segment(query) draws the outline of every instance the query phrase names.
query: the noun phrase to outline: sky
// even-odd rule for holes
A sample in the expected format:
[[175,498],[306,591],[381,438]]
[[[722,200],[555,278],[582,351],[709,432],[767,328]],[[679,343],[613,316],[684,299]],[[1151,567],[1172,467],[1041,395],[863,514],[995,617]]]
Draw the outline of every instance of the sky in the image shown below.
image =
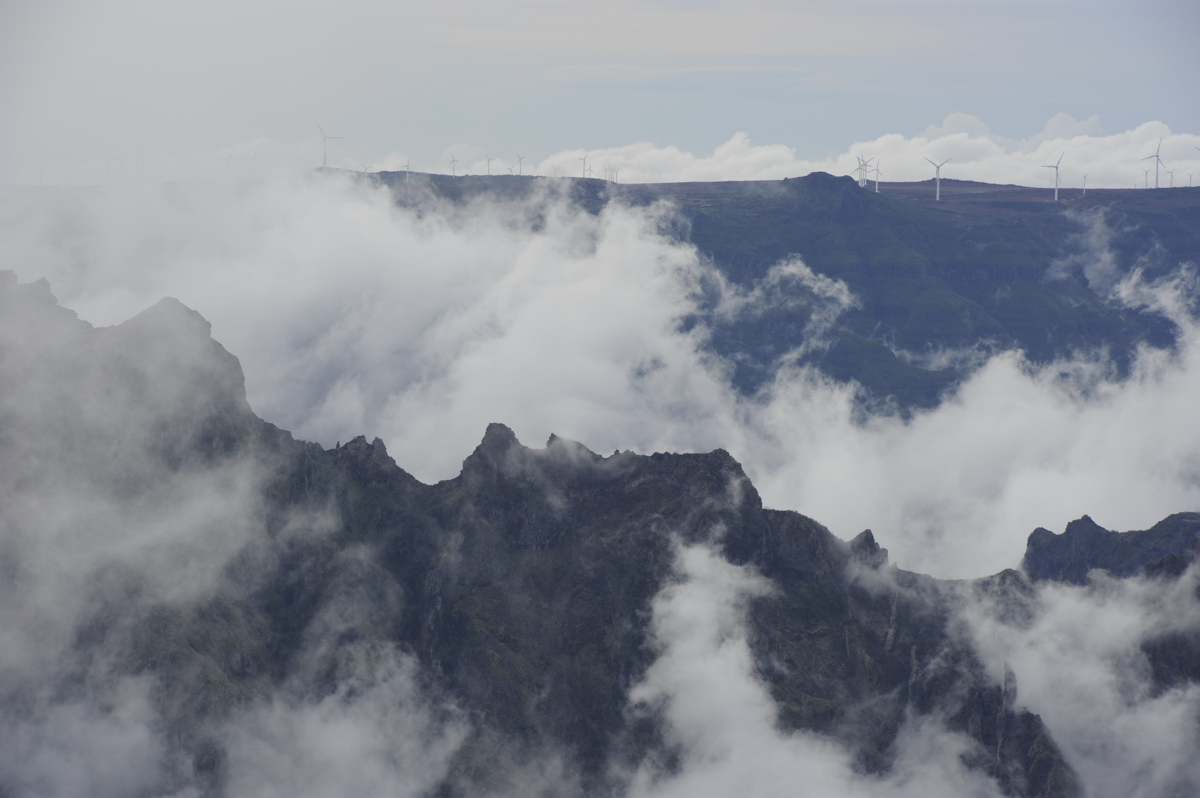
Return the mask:
[[[968,116],[998,139],[1019,142],[1039,136],[1060,113],[1077,122],[1078,133],[1118,135],[1158,123],[1137,141],[1137,156],[1160,135],[1200,133],[1194,76],[1199,73],[1200,8],[1185,0],[1027,2],[1023,0],[800,2],[681,2],[553,3],[540,0],[494,3],[271,2],[182,4],[127,0],[111,2],[41,2],[10,0],[0,7],[0,102],[6,122],[0,135],[0,183],[90,183],[121,178],[177,178],[224,169],[254,170],[268,163],[314,166],[321,164],[320,124],[328,135],[329,164],[352,169],[410,166],[427,171],[448,171],[451,155],[476,172],[516,165],[518,153],[550,175],[557,154],[606,150],[635,146],[707,156],[741,136],[760,147],[784,148],[794,174],[844,155],[856,144],[891,136],[911,140]],[[924,149],[884,161],[884,179],[925,179]],[[691,179],[685,169],[629,165],[622,180]],[[718,177],[782,177],[787,171],[725,167]],[[1142,174],[1132,168],[1109,182],[1126,187]],[[1073,180],[1098,172],[1075,159]],[[1012,181],[1046,180],[1046,172],[1036,168]]]

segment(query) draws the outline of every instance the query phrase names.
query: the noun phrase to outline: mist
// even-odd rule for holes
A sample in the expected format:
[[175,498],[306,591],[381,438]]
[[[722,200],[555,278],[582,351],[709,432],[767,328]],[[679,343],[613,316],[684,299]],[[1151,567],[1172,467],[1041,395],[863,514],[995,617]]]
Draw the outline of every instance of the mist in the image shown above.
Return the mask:
[[1194,755],[1200,736],[1200,691],[1194,683],[1165,684],[1153,674],[1143,648],[1157,642],[1193,638],[1200,620],[1200,603],[1197,599],[1197,570],[1193,566],[1180,580],[1115,579],[1096,571],[1086,587],[1047,584],[1039,586],[1019,611],[984,593],[967,594],[961,618],[964,630],[995,673],[1010,665],[1019,685],[1018,703],[1041,715],[1087,787],[1087,794],[1095,797],[1191,795],[1200,787],[1200,767]]
[[682,751],[679,772],[665,775],[648,766],[636,774],[630,795],[639,798],[670,798],[674,796],[725,796],[741,792],[764,796],[926,796],[998,796],[1002,794],[990,779],[968,771],[959,758],[974,742],[945,730],[936,719],[913,722],[900,731],[894,772],[884,778],[863,776],[854,769],[850,750],[820,734],[781,732],[778,727],[774,701],[756,673],[747,638],[745,615],[750,600],[771,594],[771,584],[749,568],[732,565],[710,546],[677,546],[677,581],[660,592],[653,605],[653,626],[661,652],[642,682],[631,691],[631,701],[664,707],[671,741]]
[[[641,211],[611,204],[598,216],[587,215],[558,194],[553,180],[531,205],[478,203],[465,207],[429,205],[420,213],[396,207],[385,189],[348,177],[295,176],[279,180],[11,195],[0,211],[4,233],[0,256],[27,281],[46,276],[64,304],[98,326],[120,321],[169,294],[212,321],[213,335],[243,362],[251,407],[273,423],[329,447],[360,434],[383,437],[399,465],[426,482],[450,478],[491,420],[509,424],[522,440],[543,441],[552,433],[581,441],[596,451],[704,451],[724,447],[742,462],[769,506],[805,512],[847,539],[866,527],[876,531],[901,566],[945,577],[979,576],[1018,564],[1027,534],[1038,526],[1058,529],[1086,512],[1111,529],[1146,528],[1169,513],[1200,506],[1200,423],[1189,409],[1198,389],[1197,330],[1188,307],[1195,280],[1186,269],[1172,282],[1149,286],[1134,272],[1113,286],[1110,301],[1153,308],[1174,320],[1181,330],[1177,352],[1142,351],[1125,380],[1100,354],[1035,368],[1014,351],[991,357],[941,407],[906,420],[888,413],[862,417],[853,386],[833,383],[811,369],[783,364],[759,396],[739,396],[729,383],[729,366],[704,349],[704,325],[682,330],[681,321],[717,290],[724,313],[744,312],[748,297],[763,302],[781,271],[749,290],[730,286],[695,251],[659,232],[673,213],[665,205]],[[787,267],[827,304],[826,318],[855,301],[845,286],[815,276],[798,260]],[[532,226],[535,205],[545,222]]]
[[[1161,312],[1181,330],[1177,351],[1142,350],[1125,378],[1101,354],[1035,367],[1015,351],[988,357],[940,407],[911,416],[864,412],[854,389],[786,359],[760,394],[741,396],[730,383],[730,365],[707,351],[705,324],[683,324],[710,301],[725,315],[752,312],[788,279],[802,283],[821,303],[804,346],[820,347],[831,322],[856,300],[846,286],[791,258],[748,289],[729,285],[696,250],[669,237],[673,209],[609,206],[596,216],[578,209],[552,180],[531,202],[398,207],[386,189],[349,175],[282,175],[251,180],[6,193],[0,203],[0,262],[27,283],[46,277],[61,304],[99,328],[124,322],[168,295],[181,333],[158,347],[189,346],[204,320],[245,371],[248,402],[258,416],[328,448],[361,434],[381,437],[400,466],[427,483],[454,476],[490,421],[502,421],[531,443],[557,433],[599,451],[730,451],[745,467],[767,506],[811,515],[844,539],[870,527],[900,566],[946,578],[980,577],[1017,564],[1033,527],[1059,528],[1086,512],[1111,529],[1145,528],[1169,513],[1200,507],[1200,421],[1192,408],[1200,389],[1195,273],[1183,265],[1171,279],[1148,284],[1136,270],[1112,278],[1109,301]],[[4,767],[21,795],[169,793],[195,777],[169,761],[151,699],[155,685],[68,656],[81,622],[103,597],[136,596],[114,635],[127,634],[151,607],[191,605],[233,589],[222,570],[237,552],[267,546],[254,464],[236,459],[161,477],[134,503],[122,491],[121,472],[152,473],[151,441],[108,440],[102,430],[136,423],[143,413],[192,413],[187,391],[123,404],[120,376],[87,369],[87,348],[41,383],[26,380],[4,407],[20,422],[5,473],[25,472],[37,490],[6,484],[1,664],[6,692],[36,695],[30,713],[0,726]],[[778,732],[769,695],[753,670],[744,623],[746,603],[772,590],[768,581],[702,547],[678,547],[676,580],[653,603],[658,658],[630,699],[660,707],[685,763],[676,774],[647,769],[631,774],[634,795],[721,794],[751,778],[762,794],[791,793],[798,783],[849,795],[993,795],[996,788],[961,765],[969,741],[930,720],[903,729],[894,775],[872,780],[854,772],[850,754],[829,738]],[[1028,625],[1015,627],[977,597],[963,599],[963,634],[997,673],[1012,662],[1024,706],[1042,715],[1088,786],[1102,796],[1136,788],[1119,774],[1148,774],[1146,796],[1196,782],[1187,751],[1196,737],[1196,690],[1155,691],[1129,649],[1163,630],[1195,628],[1194,574],[1175,587],[1148,582],[1037,588]],[[304,665],[279,693],[205,732],[238,742],[226,785],[237,795],[338,792],[422,794],[444,776],[470,725],[447,698],[425,690],[407,653],[365,647],[338,668],[333,694],[315,694],[316,675],[329,672],[328,643],[359,624],[354,575],[372,563],[349,555],[334,564],[346,586],[307,633]],[[25,330],[16,319],[4,329],[14,340],[33,341],[32,362],[89,333],[71,319],[58,331]],[[331,522],[317,515],[292,519],[297,534],[320,534]],[[89,689],[64,697],[54,692],[82,675]],[[541,776],[560,786],[571,779],[546,765]],[[78,402],[47,403],[65,385]],[[1113,754],[1117,734],[1137,742]],[[8,362],[6,376],[35,372]],[[81,425],[61,423],[83,410]]]

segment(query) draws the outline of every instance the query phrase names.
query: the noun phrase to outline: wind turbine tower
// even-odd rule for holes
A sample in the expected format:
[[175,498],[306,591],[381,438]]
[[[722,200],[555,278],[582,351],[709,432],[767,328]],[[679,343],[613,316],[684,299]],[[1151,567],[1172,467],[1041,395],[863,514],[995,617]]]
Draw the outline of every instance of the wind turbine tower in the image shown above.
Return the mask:
[[879,179],[881,175],[881,171],[879,167],[880,161],[881,160],[877,159],[876,164],[874,168],[875,184],[875,193],[879,193]]
[[455,166],[457,162],[456,158],[452,154],[451,162],[452,172],[452,176],[456,176]]
[[1043,165],[1043,168],[1052,168],[1055,172],[1055,190],[1054,201],[1057,202],[1058,200],[1059,187],[1060,183],[1059,176],[1059,165],[1066,152],[1064,151],[1054,165]]
[[323,128],[317,123],[318,128],[322,136],[323,160],[322,169],[327,168],[327,140],[340,139],[343,137],[337,136],[329,136],[324,133]]
[[873,159],[865,159],[861,156],[857,156],[858,162],[858,166],[856,170],[857,178],[857,182],[860,187],[867,187],[870,170],[870,165]]
[[935,201],[940,201],[940,168],[952,158],[949,158],[939,164],[934,162],[930,159],[926,158],[927,162],[928,162],[935,166],[936,192]]
[[582,165],[581,176],[585,178],[587,177],[587,157],[586,153],[582,158],[577,158],[577,160],[581,160],[583,163]]
[[518,163],[517,168],[518,174],[519,176],[523,174],[522,164],[523,160],[523,156],[517,154]]
[[485,159],[487,162],[487,175],[489,176],[491,175],[490,168],[490,164],[493,159],[485,155]]
[[1142,159],[1143,161],[1153,159],[1155,162],[1155,167],[1156,183],[1155,188],[1159,189],[1159,167],[1162,163],[1160,156],[1162,138],[1161,137],[1155,153]]
[[1145,181],[1144,189],[1145,188],[1149,189],[1148,188],[1148,177],[1149,169],[1144,169]]

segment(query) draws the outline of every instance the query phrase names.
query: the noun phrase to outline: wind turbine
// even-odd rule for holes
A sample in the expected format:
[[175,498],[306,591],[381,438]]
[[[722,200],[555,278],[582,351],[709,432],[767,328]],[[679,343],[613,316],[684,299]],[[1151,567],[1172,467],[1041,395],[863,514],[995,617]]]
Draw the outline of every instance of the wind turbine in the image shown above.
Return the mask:
[[1162,162],[1160,156],[1162,138],[1160,138],[1158,146],[1155,153],[1142,159],[1143,161],[1146,160],[1154,159],[1155,163],[1156,184],[1154,188],[1159,189],[1159,166]]
[[327,168],[327,141],[333,139],[340,139],[343,137],[337,136],[327,136],[322,129],[318,122],[317,125],[322,136],[323,156],[323,162],[322,169]]
[[1168,170],[1169,180],[1169,187],[1173,187],[1173,177],[1175,169],[1176,168],[1172,168],[1174,169]]
[[928,162],[935,166],[936,192],[935,201],[940,201],[940,168],[952,158],[947,159],[940,164],[933,162],[930,158],[925,158]]
[[858,183],[860,187],[866,187],[869,179],[870,169],[870,165],[874,159],[865,159],[859,156],[859,178]]
[[452,155],[451,162],[452,172],[452,176],[455,176],[455,165],[457,162],[456,158]]
[[1192,187],[1192,183],[1193,173],[1188,173],[1189,181],[1188,187]]
[[613,183],[619,183],[619,168],[615,168],[613,171]]
[[406,182],[410,181],[409,180],[410,173],[409,169],[410,165],[410,159],[404,164],[404,168],[406,173]]
[[875,193],[879,193],[879,180],[881,173],[879,166],[879,160],[877,160],[874,170],[875,180]]
[[1086,187],[1087,175],[1085,174],[1083,178],[1083,188],[1082,195],[1086,197]]
[[585,178],[587,177],[587,159],[588,155],[586,154],[581,158],[577,158],[577,160],[581,160],[583,163],[581,176]]
[[560,167],[556,166],[551,167],[555,177],[559,177]]
[[495,160],[485,155],[485,159],[487,162],[487,175],[489,176],[491,175],[490,170],[490,164],[492,160]]
[[1054,165],[1043,165],[1043,168],[1052,168],[1055,172],[1055,190],[1054,201],[1058,202],[1059,183],[1060,185],[1059,176],[1059,165],[1066,152],[1064,151]]
[[1148,188],[1148,177],[1149,169],[1144,169],[1145,181],[1144,189],[1145,188],[1149,189]]
[[518,176],[523,174],[522,166],[523,158],[524,157],[517,153],[518,162],[517,166]]

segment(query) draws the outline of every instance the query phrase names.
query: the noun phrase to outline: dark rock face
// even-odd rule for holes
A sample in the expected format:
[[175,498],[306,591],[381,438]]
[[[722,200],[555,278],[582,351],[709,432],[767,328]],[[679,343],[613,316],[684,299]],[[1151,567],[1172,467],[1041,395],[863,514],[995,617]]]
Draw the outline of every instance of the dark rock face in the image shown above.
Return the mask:
[[1182,572],[1183,558],[1192,548],[1200,535],[1200,513],[1185,512],[1172,515],[1147,530],[1120,533],[1102,528],[1086,515],[1069,523],[1063,534],[1057,535],[1043,528],[1036,529],[1029,537],[1022,567],[1032,578],[1042,580],[1059,580],[1079,585],[1085,584],[1088,572],[1094,569],[1103,569],[1118,577],[1133,576],[1149,568],[1154,572]]
[[[1017,613],[1034,588],[1025,575],[1010,571],[963,586],[892,568],[870,530],[847,543],[802,514],[765,509],[741,467],[728,453],[599,456],[575,442],[553,436],[542,449],[525,448],[503,424],[491,424],[457,478],[426,486],[395,465],[381,440],[356,439],[330,450],[300,442],[250,413],[236,360],[214,342],[198,315],[169,300],[117,329],[94,330],[32,288],[0,279],[0,304],[22,323],[3,325],[3,368],[28,378],[21,391],[7,393],[6,417],[49,424],[60,417],[83,419],[71,434],[49,439],[62,456],[102,470],[110,467],[113,441],[138,441],[119,480],[100,481],[106,497],[138,496],[138,486],[173,475],[252,461],[261,477],[252,519],[265,530],[230,558],[213,587],[199,597],[142,599],[148,575],[114,566],[88,575],[88,610],[75,619],[68,666],[50,678],[59,694],[90,695],[100,677],[142,676],[154,680],[153,700],[170,744],[165,783],[223,793],[228,756],[221,724],[234,713],[283,693],[319,698],[337,694],[358,651],[391,648],[414,659],[423,691],[446,698],[471,728],[439,788],[442,795],[470,795],[505,787],[516,762],[550,750],[566,759],[586,794],[619,793],[630,770],[651,761],[670,771],[674,755],[656,708],[630,704],[630,692],[657,657],[651,626],[654,597],[675,580],[678,545],[704,544],[771,581],[774,591],[749,602],[746,631],[758,675],[776,702],[780,727],[818,731],[845,743],[865,773],[887,773],[904,723],[931,716],[974,741],[967,761],[1014,795],[1064,796],[1076,793],[1076,779],[1039,717],[1019,708],[1011,673],[997,684],[951,621],[965,589],[1005,598]],[[1194,540],[1200,516],[1182,513],[1145,532],[1156,542],[1133,547],[1084,518],[1059,537],[1035,532],[1025,566],[1038,578],[1126,558],[1128,550],[1160,553],[1164,540]],[[1200,677],[1200,649],[1192,639],[1171,639],[1147,654],[1163,686]],[[55,386],[109,386],[114,393],[83,400],[56,395]],[[27,453],[19,435],[0,444],[6,464]],[[19,707],[21,681],[0,685],[4,707]],[[1039,555],[1061,539],[1068,544],[1058,560]],[[101,441],[100,448],[79,444],[79,434]]]
[[[830,733],[857,751],[864,772],[887,772],[892,744],[907,717],[936,713],[980,744],[976,765],[1018,795],[1070,795],[1075,780],[1038,717],[1013,708],[1015,685],[990,685],[974,656],[947,628],[952,600],[936,580],[887,568],[885,555],[868,531],[847,545],[815,522],[795,513],[765,510],[738,463],[722,450],[703,455],[596,455],[577,443],[553,437],[543,449],[524,448],[507,427],[493,423],[457,478],[431,486],[420,485],[386,457],[381,443],[357,439],[331,452],[312,452],[304,465],[339,506],[344,528],[275,575],[291,586],[269,585],[263,591],[294,591],[277,611],[261,599],[267,628],[306,627],[328,601],[336,576],[326,570],[296,591],[296,574],[317,572],[316,561],[336,562],[336,540],[366,544],[375,554],[380,578],[396,585],[404,600],[386,612],[382,634],[412,649],[439,685],[476,713],[480,723],[457,757],[446,794],[465,794],[502,785],[504,762],[496,758],[493,740],[498,737],[527,750],[568,750],[587,791],[620,789],[612,776],[613,763],[636,767],[648,755],[669,761],[655,716],[629,710],[629,691],[655,659],[648,626],[652,598],[673,579],[674,543],[714,542],[733,563],[750,565],[778,587],[777,593],[752,602],[749,617],[752,646],[761,674],[779,704],[782,726]],[[284,673],[300,648],[277,653]],[[299,474],[287,479],[298,493]]]

